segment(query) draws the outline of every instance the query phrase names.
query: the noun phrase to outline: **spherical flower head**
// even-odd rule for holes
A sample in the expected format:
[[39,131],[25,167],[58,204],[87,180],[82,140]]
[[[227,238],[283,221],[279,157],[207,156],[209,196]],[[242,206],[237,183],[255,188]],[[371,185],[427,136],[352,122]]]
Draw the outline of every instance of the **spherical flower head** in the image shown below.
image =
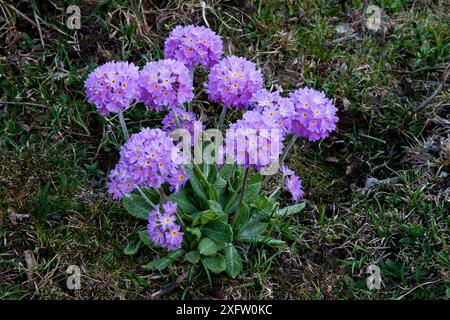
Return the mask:
[[206,91],[210,99],[227,107],[240,108],[247,108],[254,93],[260,90],[263,84],[263,79],[261,70],[257,69],[255,64],[241,57],[231,56],[222,60],[212,68],[205,85]]
[[179,190],[186,180],[181,181],[177,180],[177,185],[173,184],[174,174],[178,180],[178,176],[182,174],[186,175],[183,170],[182,165],[174,160],[174,154],[178,153],[179,149],[175,147],[171,138],[168,133],[159,129],[153,129],[143,128],[140,133],[132,134],[120,151],[120,159],[116,166],[111,172],[109,178],[110,178],[109,191],[112,195],[114,199],[120,199],[125,195],[129,194],[138,186],[142,187],[159,188],[163,183],[167,183],[174,189]]
[[[183,139],[190,139],[191,146],[194,142],[195,136],[199,134],[204,130],[205,126],[199,121],[197,119],[194,113],[186,110],[186,109],[178,107],[179,108],[174,108],[162,119],[163,129],[169,132],[172,132],[179,129],[186,130],[186,132],[183,132]],[[178,119],[179,126],[175,118],[175,114]]]
[[289,97],[295,107],[295,114],[292,118],[292,132],[298,136],[304,137],[311,141],[315,141],[324,138],[328,137],[330,133],[335,129],[338,118],[336,115],[337,109],[331,100],[327,98],[323,92],[306,87],[291,93]]
[[255,110],[244,112],[243,118],[232,124],[226,133],[226,155],[245,168],[254,168],[258,171],[268,167],[273,164],[278,162],[278,158],[282,151],[284,137],[282,133],[276,125],[274,121],[269,121],[262,113]]
[[262,89],[255,93],[251,99],[251,103],[254,109],[262,113],[266,122],[271,122],[273,126],[277,127],[285,134],[290,133],[292,120],[292,117],[295,113],[295,108],[293,104],[289,98],[282,97],[279,91],[271,92],[265,89]]
[[115,114],[127,108],[139,98],[138,80],[139,78],[139,69],[133,63],[123,62],[108,62],[91,72],[85,82],[85,92],[89,103],[95,104],[98,112],[106,117],[111,113]]
[[296,202],[297,201],[304,195],[304,192],[302,188],[302,180],[298,178],[295,174],[291,174],[293,175],[288,176],[285,181],[285,188],[291,193],[292,199],[292,200]]
[[140,74],[139,82],[140,94],[140,100],[149,106],[159,111],[166,107],[170,109],[192,100],[194,96],[192,83],[190,79],[189,71],[182,62],[171,59],[148,62],[143,68]]
[[168,201],[162,205],[163,212],[162,213],[160,205],[156,205],[150,213],[148,217],[148,230],[149,236],[151,240],[155,245],[159,245],[165,247],[169,250],[172,250],[176,247],[180,249],[183,237],[183,232],[180,231],[180,226],[176,222],[176,203]]
[[218,35],[213,31],[211,29],[200,26],[189,25],[187,26],[176,26],[171,32],[165,42],[164,54],[166,58],[175,59],[180,61],[186,65],[190,69],[200,64],[207,68],[213,67],[221,58],[223,53],[222,46],[222,41]]

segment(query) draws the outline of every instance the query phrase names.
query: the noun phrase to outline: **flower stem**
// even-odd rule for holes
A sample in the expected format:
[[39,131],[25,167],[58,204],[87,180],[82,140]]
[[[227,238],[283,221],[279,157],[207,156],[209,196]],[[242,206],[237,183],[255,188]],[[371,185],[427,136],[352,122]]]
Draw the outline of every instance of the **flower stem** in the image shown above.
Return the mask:
[[246,191],[248,178],[249,176],[250,168],[246,168],[248,169],[245,169],[244,177],[242,183],[241,191],[238,203],[236,210],[236,212],[233,218],[232,224],[233,228],[238,220],[239,221],[240,216],[241,212],[240,208],[242,204],[245,191]]
[[128,140],[129,136],[128,130],[126,124],[122,111],[121,110],[118,114],[119,121],[121,126],[122,130],[125,140]]
[[288,153],[295,143],[298,137],[297,135],[292,135],[290,140],[286,147],[281,156],[280,163],[284,163],[284,161]]
[[[280,158],[280,163],[284,163],[284,161],[288,153],[295,143],[298,137],[299,136],[293,135],[292,135],[289,141]],[[264,187],[272,176],[268,175],[263,179],[262,186]]]
[[176,125],[178,129],[181,129],[181,124],[177,114],[175,110],[176,109],[172,109],[173,114],[175,122]]
[[[193,66],[189,69],[189,74],[192,87],[194,87],[194,75],[196,66],[195,65]],[[191,100],[188,104],[188,111],[191,112],[193,111],[192,102]]]
[[138,186],[136,188],[140,194],[144,199],[147,203],[148,203],[153,207],[155,207],[155,205],[145,194],[142,189]]
[[228,108],[225,106],[223,106],[219,120],[218,129],[221,130],[222,130],[223,125],[226,113]]

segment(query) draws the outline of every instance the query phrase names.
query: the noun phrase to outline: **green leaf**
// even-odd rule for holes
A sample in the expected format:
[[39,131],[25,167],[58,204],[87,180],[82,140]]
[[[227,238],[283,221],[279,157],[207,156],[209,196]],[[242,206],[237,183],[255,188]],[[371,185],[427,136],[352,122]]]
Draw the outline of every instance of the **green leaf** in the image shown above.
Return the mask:
[[232,241],[233,232],[232,229],[231,225],[225,222],[219,220],[215,220],[203,226],[202,230],[202,234],[203,234],[208,237],[217,242],[228,242]]
[[162,271],[168,267],[172,262],[172,260],[167,257],[165,257],[160,259],[154,260],[147,264],[142,266],[143,269],[146,270],[155,270]]
[[154,246],[152,242],[149,237],[148,230],[146,229],[144,229],[139,232],[139,237],[141,242],[148,247],[151,248]]
[[211,210],[208,210],[201,213],[200,218],[202,224],[206,224],[210,221],[211,221],[217,216],[215,212]]
[[235,224],[235,228],[239,229],[241,225],[246,223],[247,222],[249,218],[250,210],[248,206],[245,202],[242,202],[240,209],[240,213],[238,219],[237,219]]
[[217,256],[207,257],[202,257],[202,261],[206,268],[212,272],[215,273],[219,273],[226,270],[226,263],[225,258],[221,255],[215,255]]
[[234,278],[242,272],[242,259],[237,250],[231,243],[227,243],[225,249],[226,271],[229,276],[233,278]]
[[147,270],[155,270],[162,271],[168,267],[173,261],[177,259],[183,255],[184,251],[180,249],[176,250],[174,250],[170,252],[167,256],[156,260],[154,260],[147,264],[141,267],[144,269]]
[[189,198],[187,194],[186,193],[185,189],[180,189],[179,193],[170,195],[169,199],[177,203],[177,207],[181,209],[183,213],[188,214],[192,214],[196,212],[198,212],[198,210]]
[[204,189],[202,184],[195,174],[193,170],[190,166],[186,166],[185,168],[190,177],[189,180],[188,180],[195,194],[198,198],[200,200],[204,203],[208,203],[208,197]]
[[192,224],[194,226],[196,226],[200,224],[204,225],[213,220],[217,217],[216,213],[214,211],[210,210],[206,210],[204,211],[198,212],[192,216],[194,218]]
[[279,217],[284,217],[288,215],[296,214],[302,211],[305,207],[305,203],[298,203],[300,204],[295,204],[278,210],[276,214]]
[[211,256],[217,253],[217,251],[223,248],[223,245],[219,244],[215,242],[209,238],[203,238],[200,242],[198,246],[198,250],[201,255],[207,256]]
[[261,186],[261,176],[258,172],[257,174],[252,175],[249,179],[247,186],[247,189],[246,189],[244,194],[243,201],[248,204],[252,204],[260,198]]
[[216,191],[218,201],[223,205],[226,198],[225,195],[227,184],[227,180],[220,176],[218,176],[216,180],[212,186]]
[[255,204],[256,206],[257,207],[251,210],[251,218],[250,220],[255,222],[270,218],[275,208],[275,204],[274,201],[270,200],[266,197],[261,197]]
[[219,216],[224,214],[221,204],[216,201],[212,200],[209,200],[209,204],[212,211],[213,211]]
[[200,240],[201,236],[201,230],[198,228],[192,228],[188,227],[187,226],[186,231],[194,235],[195,236],[197,241]]
[[208,181],[210,184],[214,184],[214,183],[218,177],[217,168],[216,164],[205,164],[205,166],[209,166],[209,168],[208,172],[206,176]]
[[257,223],[249,223],[245,224],[240,228],[236,238],[237,241],[246,242],[262,241],[263,235],[261,235],[267,231],[267,223],[259,222],[255,222]]
[[285,241],[269,237],[270,238],[264,239],[264,244],[265,244],[277,247],[282,246],[283,246],[287,243]]
[[141,195],[139,194],[131,193],[133,194],[127,195],[124,197],[122,202],[124,206],[128,213],[135,217],[143,220],[147,220],[148,214],[153,210],[153,206],[143,199]]
[[125,246],[124,253],[127,255],[132,255],[136,254],[142,245],[142,242],[138,240],[134,240],[136,241],[129,242],[126,247]]
[[221,177],[227,181],[231,179],[234,174],[235,169],[235,165],[233,164],[224,164],[219,173]]
[[175,249],[177,250],[170,251],[168,255],[167,256],[168,258],[172,260],[172,261],[177,259],[181,257],[183,255],[184,251],[181,249]]
[[194,250],[185,254],[185,260],[193,264],[197,264],[198,263],[200,259],[200,255],[198,251],[199,250]]

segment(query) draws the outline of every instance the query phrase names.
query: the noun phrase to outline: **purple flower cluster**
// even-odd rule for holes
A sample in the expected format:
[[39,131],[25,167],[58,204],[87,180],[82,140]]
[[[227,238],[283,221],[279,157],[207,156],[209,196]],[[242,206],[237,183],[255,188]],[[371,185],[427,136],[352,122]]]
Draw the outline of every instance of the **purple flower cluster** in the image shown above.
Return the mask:
[[148,217],[148,230],[150,238],[155,245],[159,245],[165,247],[169,250],[173,250],[175,248],[181,248],[184,233],[180,230],[180,226],[174,222],[176,222],[176,216],[177,204],[169,201],[162,205],[163,212],[161,212],[160,205],[156,205],[153,211],[151,211]]
[[141,100],[148,105],[159,111],[165,106],[170,109],[192,100],[194,96],[192,83],[190,77],[189,72],[185,65],[179,61],[171,59],[166,59],[155,62],[148,62],[143,68],[140,74],[139,84],[141,95]]
[[311,141],[315,141],[326,137],[335,129],[338,118],[336,114],[337,109],[334,105],[332,101],[327,98],[324,93],[310,88],[305,88],[299,89],[289,95],[290,98],[295,107],[295,117],[293,117],[292,126],[292,132],[297,135],[306,138]]
[[286,179],[284,185],[287,190],[291,193],[292,199],[294,201],[298,201],[304,194],[304,192],[302,188],[302,180],[298,177],[295,175],[294,171],[290,170],[287,166],[283,165],[282,165],[280,169],[280,170],[285,177]]
[[236,163],[240,164],[245,168],[253,167],[257,170],[261,170],[278,161],[278,158],[282,151],[284,136],[274,120],[268,117],[256,110],[252,110],[244,113],[243,118],[232,124],[226,134],[226,153],[227,157],[231,157]]
[[163,183],[167,182],[173,192],[178,192],[187,180],[187,175],[183,170],[179,160],[180,155],[177,148],[175,148],[170,136],[165,132],[159,129],[154,129],[144,128],[138,134],[133,134],[121,149],[120,154],[120,159],[115,168],[111,171],[109,176],[110,180],[108,191],[114,199],[120,199],[125,195],[130,193],[138,186],[159,188]]
[[264,117],[271,120],[273,122],[273,126],[277,127],[285,134],[291,133],[292,118],[295,114],[295,109],[294,105],[289,98],[282,97],[278,91],[270,92],[266,89],[262,89],[255,93],[250,101],[254,104],[254,109],[262,113]]
[[221,103],[226,107],[243,108],[247,107],[253,94],[262,88],[263,80],[261,70],[257,69],[255,64],[241,57],[231,56],[222,60],[212,68],[205,85],[206,91],[210,99],[216,102]]
[[189,26],[178,26],[172,30],[165,42],[165,46],[164,53],[166,58],[176,59],[182,62],[190,69],[201,63],[206,68],[212,68],[220,59],[223,53],[222,48],[222,42],[219,36],[212,30],[201,26],[187,25]]
[[[198,121],[194,113],[186,110],[182,108],[174,108],[162,119],[163,129],[169,132],[176,131],[174,130],[181,129],[186,130],[190,137],[185,137],[190,140],[193,145],[195,134],[200,132],[206,127],[199,121]],[[175,119],[175,113],[179,121],[180,129]]]
[[139,69],[133,63],[123,62],[116,62],[112,61],[98,67],[89,75],[85,83],[85,92],[89,102],[95,104],[99,113],[106,116],[112,113],[117,113],[129,107],[139,96],[138,84],[139,74]]

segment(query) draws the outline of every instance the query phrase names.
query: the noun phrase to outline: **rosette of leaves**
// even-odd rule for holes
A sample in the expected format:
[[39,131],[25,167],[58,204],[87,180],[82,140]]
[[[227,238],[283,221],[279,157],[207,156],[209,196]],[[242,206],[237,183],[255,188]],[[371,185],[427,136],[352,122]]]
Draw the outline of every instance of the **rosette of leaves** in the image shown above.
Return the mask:
[[[304,207],[304,202],[280,209],[278,201],[278,192],[268,196],[262,191],[262,176],[258,173],[251,173],[245,178],[245,171],[239,166],[232,164],[225,164],[219,170],[216,164],[204,164],[200,165],[187,165],[185,168],[189,175],[188,181],[179,193],[170,195],[169,199],[177,203],[177,214],[182,220],[184,236],[182,249],[175,250],[167,253],[163,258],[155,259],[143,267],[146,269],[163,270],[175,261],[184,260],[194,265],[201,265],[210,277],[210,273],[226,272],[230,277],[234,278],[242,272],[244,261],[249,261],[250,249],[252,245],[267,245],[275,247],[284,246],[284,242],[275,236],[281,233],[278,222],[286,216],[300,212]],[[161,203],[160,193],[152,189],[144,189],[143,194],[151,201],[147,201],[142,194],[134,193],[124,199],[123,203],[128,213],[140,219],[147,220],[148,213],[153,209],[150,203]],[[139,237],[129,243],[125,250],[126,254],[135,254],[143,245],[157,251],[148,237],[147,229],[143,228],[139,233]],[[247,179],[246,183],[242,182]]]

